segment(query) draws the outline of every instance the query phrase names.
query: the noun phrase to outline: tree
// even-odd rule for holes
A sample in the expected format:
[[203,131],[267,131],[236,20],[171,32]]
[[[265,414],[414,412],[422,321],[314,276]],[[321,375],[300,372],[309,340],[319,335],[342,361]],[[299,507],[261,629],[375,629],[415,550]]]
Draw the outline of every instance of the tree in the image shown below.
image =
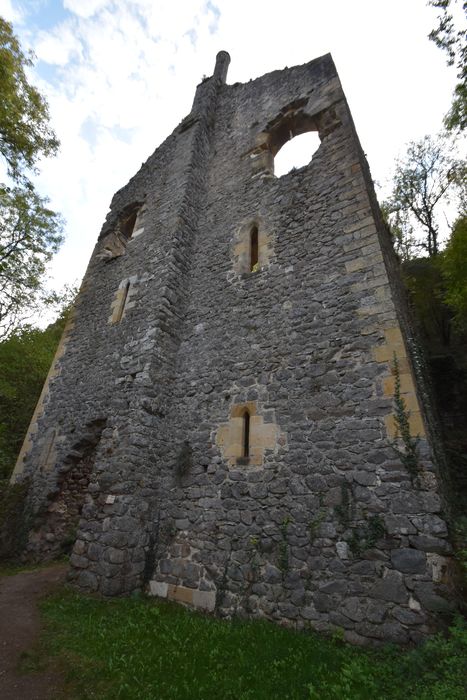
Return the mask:
[[460,330],[467,330],[467,274],[466,270],[467,262],[467,216],[463,215],[455,222],[450,239],[443,254],[441,262],[441,269],[444,280],[445,288],[445,301],[451,308],[454,314],[454,320]]
[[50,301],[52,297],[45,292],[42,282],[46,269],[46,264],[57,250],[62,240],[60,217],[45,206],[45,201],[31,188],[8,188],[0,185],[0,338],[7,336],[10,331],[19,326],[19,322],[26,310],[31,313],[37,309],[38,304]]
[[29,327],[25,327],[12,333],[7,339],[0,343],[0,365],[2,369],[0,376],[0,480],[8,478],[12,471],[23,440],[41,391],[66,321],[65,311],[55,323],[48,326],[45,330]]
[[23,52],[10,24],[0,17],[0,153],[6,162],[9,175],[16,181],[24,180],[26,170],[33,170],[38,159],[42,156],[56,155],[59,143],[49,124],[48,104],[35,87],[30,84],[26,76],[25,68],[32,66],[32,55]]
[[[448,54],[448,65],[455,65],[459,81],[455,88],[452,106],[445,119],[445,125],[447,129],[453,131],[458,130],[462,132],[467,126],[467,26],[456,27],[456,21],[451,11],[456,3],[456,0],[451,5],[451,0],[430,0],[430,5],[440,10],[442,14],[438,15],[438,26],[429,34],[429,38]],[[467,0],[458,3],[462,6],[460,12],[467,18]]]
[[410,143],[405,158],[397,160],[393,184],[393,191],[388,201],[384,204],[390,225],[396,228],[402,241],[413,241],[414,233],[421,232],[422,238],[417,237],[417,244],[411,243],[411,251],[415,247],[427,251],[429,256],[436,255],[439,250],[440,220],[441,206],[465,192],[464,178],[465,174],[465,165],[453,157],[453,142],[442,136],[436,137],[426,136],[419,141]]
[[10,24],[0,17],[0,155],[4,159],[11,184],[0,184],[0,339],[19,326],[47,297],[44,282],[47,263],[58,248],[62,240],[61,230],[62,224],[60,217],[47,207],[47,200],[38,195],[29,179],[29,174],[37,171],[37,162],[41,157],[55,154],[59,143],[49,124],[49,116],[47,102],[28,81],[24,70],[32,64],[31,55],[24,54]]

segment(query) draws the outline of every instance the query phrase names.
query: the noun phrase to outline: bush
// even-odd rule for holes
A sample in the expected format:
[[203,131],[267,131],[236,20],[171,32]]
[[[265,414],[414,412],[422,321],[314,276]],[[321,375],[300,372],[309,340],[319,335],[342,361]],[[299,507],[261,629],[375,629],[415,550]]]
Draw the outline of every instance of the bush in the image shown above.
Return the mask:
[[27,483],[11,485],[5,480],[0,481],[0,560],[11,560],[17,558],[23,549],[29,527],[29,519],[27,515],[26,502],[28,487]]

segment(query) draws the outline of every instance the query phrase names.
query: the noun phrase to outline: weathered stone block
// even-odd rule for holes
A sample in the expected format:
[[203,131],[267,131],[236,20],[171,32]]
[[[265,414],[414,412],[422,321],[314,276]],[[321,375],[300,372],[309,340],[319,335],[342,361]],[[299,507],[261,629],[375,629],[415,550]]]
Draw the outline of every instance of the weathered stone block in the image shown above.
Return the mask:
[[394,571],[386,570],[385,576],[372,587],[369,592],[370,597],[396,603],[407,603],[408,599],[408,593],[403,581],[401,573]]
[[404,573],[417,574],[425,573],[426,569],[426,555],[422,552],[415,549],[405,548],[402,548],[391,551],[391,560],[395,569]]
[[167,598],[168,594],[168,583],[164,582],[154,581],[150,581],[150,594],[158,597]]

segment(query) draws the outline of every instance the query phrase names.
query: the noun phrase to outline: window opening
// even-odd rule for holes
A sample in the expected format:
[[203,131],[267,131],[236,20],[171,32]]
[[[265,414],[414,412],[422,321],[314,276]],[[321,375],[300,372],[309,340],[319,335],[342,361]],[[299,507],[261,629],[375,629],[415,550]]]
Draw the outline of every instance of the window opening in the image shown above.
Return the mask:
[[138,211],[136,208],[128,217],[128,218],[123,221],[121,225],[121,230],[123,234],[126,238],[131,238],[135,227],[136,220],[137,220]]
[[126,303],[127,302],[130,285],[130,281],[127,281],[125,284],[122,295],[117,315],[114,323],[119,323],[122,319]]
[[250,235],[250,272],[256,272],[259,266],[258,247],[258,228],[255,224],[251,230]]
[[316,131],[312,131],[295,136],[293,133],[289,133],[289,138],[280,149],[275,156],[274,161],[274,173],[278,178],[294,169],[300,168],[308,164],[311,160],[313,155],[318,149],[321,143],[319,135]]
[[243,418],[243,458],[248,458],[250,451],[250,415],[248,411],[245,411]]

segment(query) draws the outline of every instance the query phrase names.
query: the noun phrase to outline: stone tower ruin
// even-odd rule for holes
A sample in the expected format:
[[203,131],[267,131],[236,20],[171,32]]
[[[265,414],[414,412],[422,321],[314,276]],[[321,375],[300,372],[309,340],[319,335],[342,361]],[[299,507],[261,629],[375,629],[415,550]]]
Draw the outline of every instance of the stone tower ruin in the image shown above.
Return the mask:
[[[73,542],[70,577],[78,588],[113,597],[145,587],[152,594],[225,615],[239,613],[323,629],[343,628],[349,641],[417,641],[433,627],[437,611],[449,608],[449,546],[423,389],[417,374],[395,254],[377,205],[369,170],[330,54],[303,65],[270,73],[245,84],[226,85],[229,54],[220,52],[213,75],[198,86],[191,112],[124,187],[115,194],[12,478],[29,481],[29,503],[34,519],[27,547],[31,556],[47,558]],[[322,142],[308,165],[279,178],[274,175],[274,156],[290,138],[314,129]],[[394,393],[403,397],[406,407],[395,421]],[[409,421],[410,435],[399,438],[401,416]]]

